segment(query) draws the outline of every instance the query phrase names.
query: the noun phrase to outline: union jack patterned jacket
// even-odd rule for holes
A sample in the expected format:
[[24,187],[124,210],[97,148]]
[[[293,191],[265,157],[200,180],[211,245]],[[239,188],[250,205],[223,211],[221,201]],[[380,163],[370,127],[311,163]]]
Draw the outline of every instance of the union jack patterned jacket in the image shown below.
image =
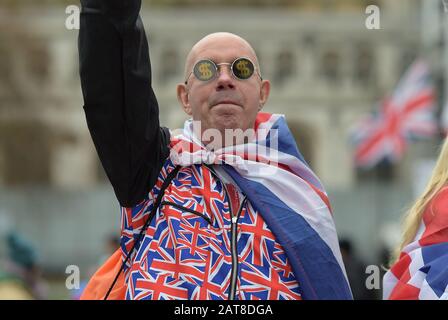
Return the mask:
[[[301,299],[301,289],[293,272],[283,248],[277,241],[261,216],[245,198],[239,207],[232,206],[225,186],[213,168],[202,164],[198,164],[188,167],[183,167],[165,192],[160,208],[152,221],[138,250],[127,267],[126,272],[128,285],[127,298],[132,299],[228,299],[230,294],[236,299]],[[122,243],[123,255],[126,256],[149,213],[165,178],[176,167],[167,159],[155,187],[144,201],[133,208],[122,208]],[[231,210],[235,210],[232,214],[238,217],[236,228],[232,228]],[[235,245],[237,255],[231,254]]]

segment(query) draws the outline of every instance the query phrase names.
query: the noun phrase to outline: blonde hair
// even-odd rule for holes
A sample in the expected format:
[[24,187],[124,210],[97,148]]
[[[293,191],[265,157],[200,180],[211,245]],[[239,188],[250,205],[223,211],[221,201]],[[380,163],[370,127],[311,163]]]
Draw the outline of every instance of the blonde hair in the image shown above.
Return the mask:
[[403,230],[401,242],[394,253],[391,264],[398,260],[400,253],[404,247],[413,241],[421,223],[423,212],[430,201],[443,186],[447,184],[448,180],[448,136],[444,142],[442,147],[434,169],[433,170],[431,177],[422,194],[407,212],[403,222]]

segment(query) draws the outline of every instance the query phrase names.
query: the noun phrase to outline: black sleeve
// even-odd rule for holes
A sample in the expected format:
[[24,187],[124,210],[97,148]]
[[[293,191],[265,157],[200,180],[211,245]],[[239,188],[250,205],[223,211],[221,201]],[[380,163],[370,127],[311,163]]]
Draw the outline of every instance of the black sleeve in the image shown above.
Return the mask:
[[158,104],[151,86],[151,70],[148,45],[142,22],[139,15],[141,0],[81,0],[82,7],[78,42],[81,84],[84,101],[84,109],[90,133],[103,166],[121,205],[128,208],[140,202],[154,185],[162,165],[168,154],[169,132],[167,128],[161,128],[159,124],[159,113]]

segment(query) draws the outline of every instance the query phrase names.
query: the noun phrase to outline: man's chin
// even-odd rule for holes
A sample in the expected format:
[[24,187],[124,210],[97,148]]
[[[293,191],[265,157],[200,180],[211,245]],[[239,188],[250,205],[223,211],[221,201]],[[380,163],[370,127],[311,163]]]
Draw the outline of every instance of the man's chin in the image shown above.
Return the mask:
[[233,115],[231,116],[223,116],[216,119],[216,124],[215,128],[224,133],[226,129],[227,130],[232,130],[243,129],[240,120],[237,116]]
[[212,127],[221,130],[226,128],[231,129],[235,129],[241,126],[241,122],[242,116],[240,107],[234,106],[227,106],[223,107],[219,105],[214,107],[211,111],[211,116],[213,120],[212,122],[214,126]]

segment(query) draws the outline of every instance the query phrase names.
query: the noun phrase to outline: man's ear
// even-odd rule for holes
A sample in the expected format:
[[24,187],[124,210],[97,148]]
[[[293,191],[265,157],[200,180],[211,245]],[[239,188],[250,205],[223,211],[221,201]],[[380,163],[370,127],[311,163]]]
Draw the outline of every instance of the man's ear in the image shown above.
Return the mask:
[[182,107],[185,113],[189,115],[190,116],[192,116],[192,111],[189,100],[189,97],[186,86],[186,85],[182,83],[177,85],[177,96],[178,100]]
[[260,105],[259,110],[259,112],[267,101],[269,97],[271,85],[269,80],[262,80],[260,88],[260,98],[259,105]]

